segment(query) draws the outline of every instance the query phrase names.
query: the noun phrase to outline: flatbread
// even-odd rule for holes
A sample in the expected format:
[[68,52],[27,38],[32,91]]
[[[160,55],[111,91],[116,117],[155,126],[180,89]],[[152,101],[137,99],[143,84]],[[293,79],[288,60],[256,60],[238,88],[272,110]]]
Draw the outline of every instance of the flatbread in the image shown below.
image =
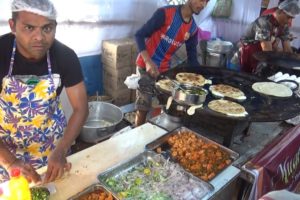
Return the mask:
[[292,90],[288,87],[282,84],[277,83],[273,82],[257,82],[252,85],[252,89],[257,92],[267,95],[278,97],[289,97],[293,95],[293,94]]
[[239,100],[245,100],[246,98],[245,94],[239,89],[231,86],[230,85],[220,84],[216,84],[218,85],[213,85],[209,87],[209,89],[212,93],[214,95],[218,97],[228,97]]
[[235,102],[230,101],[221,99],[219,100],[214,100],[208,103],[208,106],[211,110],[228,115],[229,116],[240,117],[244,117],[248,115],[248,114],[243,106]]
[[173,90],[175,86],[173,82],[171,80],[167,79],[162,79],[156,82],[156,86],[157,86],[161,89],[168,92],[172,92],[172,90]]
[[189,84],[197,86],[202,86],[206,83],[206,79],[200,74],[192,73],[183,72],[176,74],[176,80],[180,83],[185,84]]

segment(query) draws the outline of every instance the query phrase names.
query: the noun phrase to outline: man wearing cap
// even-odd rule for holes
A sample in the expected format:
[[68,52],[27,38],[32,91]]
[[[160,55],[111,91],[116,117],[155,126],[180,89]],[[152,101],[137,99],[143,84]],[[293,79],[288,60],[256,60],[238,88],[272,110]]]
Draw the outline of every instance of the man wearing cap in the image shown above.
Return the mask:
[[255,73],[258,62],[256,60],[253,56],[254,53],[262,51],[272,51],[276,50],[275,46],[274,46],[276,38],[280,38],[284,52],[292,52],[292,49],[290,45],[290,35],[288,26],[291,21],[300,11],[299,5],[297,0],[286,0],[280,3],[276,11],[272,14],[261,16],[252,23],[250,25],[241,39],[242,46],[241,51],[240,61],[241,67],[241,71],[251,73]]
[[[56,25],[56,12],[52,3],[48,0],[12,0],[12,19],[8,19],[11,33],[0,36],[0,77],[1,81],[0,108],[0,182],[9,179],[8,172],[13,168],[20,168],[23,175],[30,181],[37,182],[42,180],[35,170],[47,164],[47,171],[43,182],[49,182],[61,177],[65,171],[70,170],[71,166],[66,159],[71,145],[76,138],[88,114],[87,97],[79,61],[74,51],[55,39]],[[59,98],[61,91],[64,86],[73,111],[67,124]]]

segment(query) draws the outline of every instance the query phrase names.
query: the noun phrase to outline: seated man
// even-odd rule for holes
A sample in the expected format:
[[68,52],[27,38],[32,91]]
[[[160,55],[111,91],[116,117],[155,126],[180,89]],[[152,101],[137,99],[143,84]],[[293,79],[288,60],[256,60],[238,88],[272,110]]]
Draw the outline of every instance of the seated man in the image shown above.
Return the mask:
[[[185,4],[176,6],[170,6],[159,8],[147,22],[136,32],[135,36],[139,52],[136,63],[137,65],[137,70],[141,77],[154,81],[160,74],[170,69],[170,64],[171,58],[178,49],[179,49],[185,42],[189,65],[194,67],[199,66],[197,58],[197,48],[198,43],[197,38],[197,32],[198,28],[192,14],[199,14],[206,5],[209,0],[187,0]],[[151,107],[151,95],[141,91],[137,91],[136,109],[137,109],[135,125],[139,126],[145,123],[147,114]]]

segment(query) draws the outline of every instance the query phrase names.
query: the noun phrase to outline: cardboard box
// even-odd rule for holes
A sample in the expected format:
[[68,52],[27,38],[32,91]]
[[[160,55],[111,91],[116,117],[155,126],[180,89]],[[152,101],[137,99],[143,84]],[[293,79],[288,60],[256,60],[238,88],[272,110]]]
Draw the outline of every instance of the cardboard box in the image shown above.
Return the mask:
[[103,81],[104,89],[114,90],[127,89],[128,89],[126,85],[124,83],[126,76],[120,77],[114,76],[108,72],[104,70],[103,73]]
[[103,65],[103,70],[110,76],[122,78],[129,76],[132,74],[132,67],[128,66],[124,66],[117,69],[109,65]]
[[130,103],[130,94],[131,90],[127,89],[117,90],[112,90],[108,88],[108,89],[105,88],[104,92],[113,98],[113,100],[114,104],[118,106],[122,106]]
[[115,68],[120,68],[126,66],[131,66],[132,64],[132,46],[135,45],[135,41],[131,38],[122,38],[124,39],[104,40],[102,43],[102,62],[105,64]]
[[136,67],[136,60],[138,55],[138,51],[137,46],[135,43],[133,46],[132,44],[132,52],[131,50],[132,53],[131,58],[131,62],[133,67]]

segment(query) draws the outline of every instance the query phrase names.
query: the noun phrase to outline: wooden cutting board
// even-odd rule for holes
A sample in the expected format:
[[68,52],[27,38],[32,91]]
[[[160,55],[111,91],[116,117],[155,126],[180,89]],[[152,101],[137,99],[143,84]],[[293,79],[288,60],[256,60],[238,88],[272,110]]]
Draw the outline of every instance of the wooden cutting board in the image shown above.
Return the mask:
[[[67,160],[72,163],[72,170],[62,178],[54,182],[56,188],[56,192],[50,196],[50,200],[65,200],[81,191],[85,188],[93,184],[98,182],[97,175],[114,166],[120,163],[122,163],[130,159],[144,151],[144,146],[157,138],[167,133],[167,131],[149,123],[147,123],[139,127],[130,130],[126,132],[79,152],[68,157]],[[46,171],[46,167],[37,170],[41,174]]]

